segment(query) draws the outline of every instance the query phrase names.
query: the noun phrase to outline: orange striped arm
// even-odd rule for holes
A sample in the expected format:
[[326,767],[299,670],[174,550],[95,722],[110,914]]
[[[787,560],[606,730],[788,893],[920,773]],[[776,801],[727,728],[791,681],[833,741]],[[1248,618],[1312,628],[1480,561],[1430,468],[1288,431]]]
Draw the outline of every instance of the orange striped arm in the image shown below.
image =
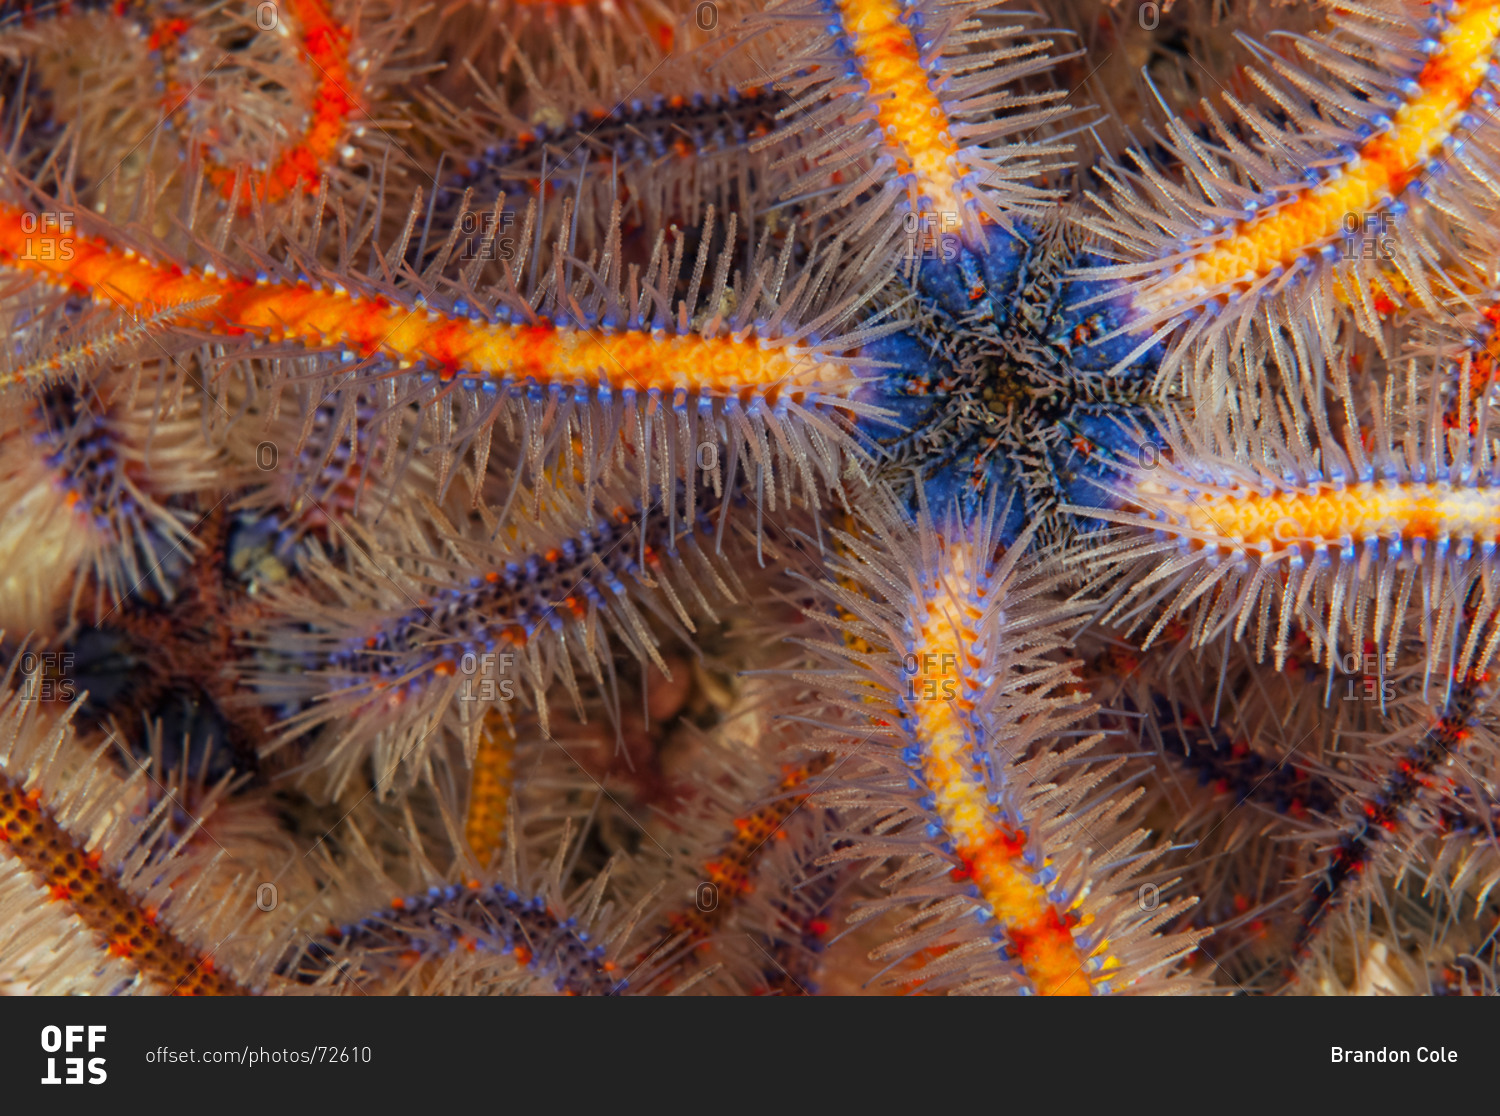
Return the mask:
[[[316,195],[325,169],[338,160],[350,123],[359,107],[352,91],[359,85],[350,65],[350,31],[335,20],[325,0],[280,0],[280,8],[298,28],[298,60],[312,70],[313,88],[306,129],[298,141],[283,150],[268,170],[256,176],[254,188],[261,202],[278,203],[298,190]],[[234,192],[238,169],[209,163],[205,175],[222,196],[229,199]],[[240,205],[249,206],[251,186],[243,184]]]
[[1336,486],[1331,484],[1304,491],[1264,494],[1246,490],[1224,494],[1205,492],[1190,496],[1150,483],[1139,484],[1131,497],[1140,507],[1166,513],[1181,529],[1205,539],[1224,540],[1219,544],[1258,549],[1374,538],[1411,540],[1450,537],[1500,542],[1500,495],[1491,490],[1426,483],[1359,482]]
[[365,357],[384,357],[404,369],[423,364],[445,380],[530,380],[539,384],[688,392],[747,399],[760,394],[773,404],[782,392],[794,397],[807,390],[852,392],[861,382],[849,369],[792,346],[762,347],[758,339],[560,328],[542,319],[534,324],[492,323],[401,305],[381,297],[357,297],[340,287],[256,282],[150,261],[127,249],[122,251],[97,238],[40,228],[34,213],[0,203],[0,263],[65,286],[100,303],[148,313],[192,303],[204,304],[180,318],[183,325],[230,336],[254,334],[269,342],[295,342],[313,348],[338,347]]
[[982,731],[974,719],[976,684],[973,672],[981,665],[974,653],[983,638],[978,625],[985,612],[986,587],[976,573],[978,562],[965,546],[948,546],[939,575],[929,583],[930,595],[915,604],[912,619],[914,638],[909,650],[908,692],[904,696],[919,749],[920,773],[935,800],[935,811],[962,865],[954,874],[971,878],[1008,938],[1012,952],[1040,995],[1092,995],[1094,990],[1085,970],[1087,959],[1078,948],[1070,930],[1081,921],[1074,912],[1058,910],[1023,859],[1028,838],[1024,830],[1010,828],[996,820],[975,750]]
[[918,195],[938,213],[961,214],[973,195],[959,180],[973,171],[962,161],[947,113],[920,63],[920,54],[911,28],[900,19],[902,5],[896,0],[835,0],[852,45],[855,62],[870,87],[868,99],[876,108],[879,132],[896,159],[898,174],[913,176]]
[[95,935],[102,948],[138,971],[141,975],[178,995],[245,995],[248,991],[215,968],[211,957],[189,950],[158,922],[156,912],[142,908],[138,900],[103,873],[98,855],[86,853],[46,810],[38,793],[29,792],[0,772],[0,850],[17,858],[44,890],[49,901],[63,905]]
[[1412,182],[1458,128],[1489,68],[1492,54],[1500,43],[1500,0],[1457,0],[1446,30],[1438,37],[1439,48],[1414,80],[1419,90],[1395,111],[1391,128],[1367,141],[1340,175],[1305,190],[1293,200],[1240,224],[1237,233],[1184,263],[1164,281],[1136,297],[1136,306],[1149,313],[1228,288],[1243,290],[1278,267],[1290,268],[1300,256],[1334,240],[1341,232],[1346,215],[1371,213],[1387,204]]

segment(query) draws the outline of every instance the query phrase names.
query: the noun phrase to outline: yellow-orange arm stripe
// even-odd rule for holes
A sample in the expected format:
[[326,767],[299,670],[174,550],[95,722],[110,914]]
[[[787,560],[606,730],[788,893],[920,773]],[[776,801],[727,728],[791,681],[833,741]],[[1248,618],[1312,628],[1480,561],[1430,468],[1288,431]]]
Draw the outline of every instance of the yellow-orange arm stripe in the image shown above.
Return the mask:
[[1301,544],[1337,543],[1341,539],[1360,541],[1370,538],[1410,540],[1448,538],[1500,542],[1500,491],[1426,483],[1360,482],[1341,485],[1326,484],[1306,491],[1262,494],[1246,490],[1229,494],[1202,492],[1190,496],[1150,483],[1139,484],[1132,497],[1141,508],[1165,513],[1170,520],[1193,534],[1223,540],[1222,545],[1262,549]]
[[896,156],[898,174],[913,176],[918,194],[939,214],[953,214],[956,221],[972,195],[958,180],[972,172],[959,157],[959,148],[951,134],[951,123],[939,97],[932,91],[911,28],[900,20],[901,6],[897,0],[835,0],[861,74],[870,85],[869,99],[876,110],[880,136]]
[[466,836],[475,859],[486,865],[503,845],[512,792],[515,732],[500,714],[492,711],[486,715],[473,765],[470,799],[466,820]]

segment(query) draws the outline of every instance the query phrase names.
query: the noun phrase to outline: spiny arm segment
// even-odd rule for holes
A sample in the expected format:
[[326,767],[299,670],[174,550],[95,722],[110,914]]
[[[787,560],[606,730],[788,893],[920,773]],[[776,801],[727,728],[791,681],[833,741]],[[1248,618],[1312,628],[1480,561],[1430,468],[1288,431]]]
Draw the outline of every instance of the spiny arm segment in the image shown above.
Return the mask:
[[700,868],[701,877],[717,889],[718,903],[706,911],[697,903],[685,910],[674,912],[669,919],[671,931],[686,934],[686,943],[700,942],[710,937],[732,909],[734,902],[752,892],[759,855],[791,816],[806,803],[811,792],[810,782],[829,768],[833,757],[823,754],[803,762],[788,764],[783,769],[773,798],[732,819],[730,836]]
[[802,138],[794,151],[781,155],[776,165],[796,177],[775,191],[792,204],[823,197],[811,218],[841,211],[853,244],[870,239],[886,251],[906,232],[912,260],[940,246],[940,237],[976,243],[985,225],[1008,227],[1016,212],[1038,213],[1057,200],[1057,192],[1040,181],[1069,149],[1050,127],[1066,111],[1061,90],[1029,91],[1029,80],[1051,67],[1050,42],[1028,33],[1020,20],[1009,27],[981,17],[1009,14],[989,11],[983,0],[778,0],[753,19],[778,32],[789,26],[813,28],[796,50],[765,63],[775,85],[789,92],[795,106],[774,139]]
[[905,912],[893,938],[870,956],[899,965],[916,957],[922,990],[977,994],[1099,994],[1184,988],[1173,969],[1203,934],[1156,932],[1196,902],[1182,898],[1149,912],[1134,902],[1131,881],[1168,850],[1141,847],[1149,835],[1126,818],[1143,793],[1108,782],[1125,759],[1093,754],[1101,738],[1073,728],[1094,709],[1076,696],[1075,664],[1058,660],[1078,606],[1047,602],[1048,580],[1034,563],[1017,570],[1035,530],[1004,547],[998,501],[975,523],[948,512],[940,529],[924,510],[914,524],[893,497],[861,510],[878,524],[878,537],[842,535],[824,591],[830,605],[828,626],[843,638],[815,645],[848,668],[808,677],[840,712],[825,722],[829,750],[847,757],[828,799],[837,804],[843,836],[839,859],[885,861],[894,871],[884,885],[890,897],[858,903],[852,921]]
[[1436,770],[1459,756],[1474,733],[1473,721],[1482,701],[1481,689],[1491,680],[1487,674],[1477,676],[1456,678],[1448,700],[1412,729],[1420,732],[1419,740],[1403,749],[1370,793],[1358,805],[1356,825],[1342,835],[1299,912],[1301,923],[1296,941],[1296,952],[1303,957],[1331,914],[1362,878],[1379,869],[1379,862],[1389,843],[1421,825],[1415,811],[1421,798],[1430,793],[1440,778]]
[[[820,861],[834,814],[809,800],[824,791],[835,756],[826,752],[779,764],[771,758],[781,754],[780,741],[769,748],[733,733],[733,713],[704,744],[708,776],[695,779],[683,800],[702,804],[687,811],[665,833],[667,862],[647,875],[670,900],[654,915],[655,926],[627,966],[635,995],[682,995],[694,989],[756,994],[811,994],[816,983],[830,909],[848,885],[848,874]],[[760,696],[749,699],[747,713],[757,722],[777,706]]]
[[102,310],[58,334],[51,333],[34,346],[24,343],[19,333],[13,335],[18,355],[0,358],[0,388],[24,386],[34,388],[78,377],[86,370],[108,360],[122,360],[149,338],[170,326],[177,315],[175,310],[133,317]]
[[1029,844],[1025,823],[1006,824],[991,806],[990,759],[979,750],[986,744],[986,727],[974,719],[975,699],[987,682],[979,673],[986,638],[985,621],[994,603],[978,556],[962,543],[947,547],[943,563],[927,580],[922,598],[913,601],[907,662],[916,664],[903,702],[917,746],[916,770],[930,791],[934,809],[962,865],[957,871],[970,877],[1001,927],[1026,976],[1042,995],[1090,995],[1098,991],[1087,971],[1089,959],[1075,940],[1071,928],[1079,922],[1077,914],[1054,905],[1043,882],[1048,873]]
[[1308,185],[1286,200],[1187,247],[1190,258],[1157,284],[1141,289],[1135,304],[1148,316],[1181,303],[1242,292],[1279,269],[1289,271],[1310,253],[1321,251],[1339,237],[1350,214],[1360,219],[1388,207],[1409,185],[1418,180],[1461,128],[1468,126],[1474,96],[1491,73],[1493,55],[1500,41],[1500,4],[1493,0],[1457,0],[1439,35],[1420,44],[1431,58],[1404,87],[1405,99],[1380,123],[1383,127],[1319,184]]
[[[1448,400],[1440,392],[1421,403],[1415,380],[1409,379],[1405,406],[1395,406],[1395,381],[1370,385],[1369,425],[1345,428],[1341,445],[1322,403],[1284,408],[1279,419],[1266,407],[1259,422],[1220,441],[1201,439],[1174,417],[1159,427],[1172,460],[1129,472],[1119,485],[1099,484],[1108,497],[1094,515],[1128,529],[1080,551],[1086,565],[1116,582],[1102,619],[1148,628],[1148,645],[1179,617],[1189,622],[1193,647],[1220,637],[1239,639],[1253,626],[1259,655],[1273,639],[1278,669],[1285,663],[1294,622],[1313,640],[1314,657],[1334,666],[1340,650],[1372,638],[1382,658],[1396,653],[1405,624],[1419,621],[1430,671],[1440,669],[1485,670],[1500,648],[1495,635],[1495,604],[1487,592],[1470,601],[1468,591],[1492,578],[1500,527],[1500,500],[1490,448],[1488,396],[1472,407],[1467,379],[1461,377],[1452,429],[1445,427]],[[1338,390],[1346,399],[1353,395],[1346,378]],[[1322,432],[1315,442],[1306,437],[1309,428]]]
[[872,105],[887,151],[894,157],[896,174],[907,177],[918,200],[918,209],[952,215],[951,221],[968,212],[973,196],[969,182],[974,170],[968,166],[953,135],[953,125],[923,61],[914,25],[920,14],[916,7],[893,0],[827,0],[825,7],[843,23],[851,65],[868,85],[867,99]]
[[[700,174],[703,163],[734,167],[734,157],[747,155],[749,146],[774,134],[777,115],[789,108],[789,99],[778,90],[747,85],[721,94],[636,98],[612,108],[575,113],[563,127],[513,120],[502,93],[486,91],[495,106],[489,113],[456,114],[452,128],[459,133],[454,146],[474,153],[460,160],[461,169],[440,187],[434,210],[449,223],[458,219],[458,203],[468,187],[482,198],[522,185],[536,193],[545,180],[558,186],[574,179],[581,164],[604,164],[634,180],[629,187],[631,193],[650,192],[649,175],[664,170],[680,175],[688,163]],[[496,131],[510,133],[512,138],[493,141]]]
[[362,970],[376,970],[398,964],[413,965],[427,957],[438,957],[455,951],[509,955],[521,967],[550,977],[557,990],[574,994],[609,995],[624,986],[612,976],[617,967],[606,959],[606,947],[593,943],[576,918],[558,918],[542,896],[527,898],[503,882],[487,884],[474,877],[463,883],[429,887],[425,893],[394,898],[387,907],[349,924],[329,928],[328,945],[316,944],[298,961],[296,979],[311,984],[330,969],[343,969],[342,958],[352,953]]
[[527,867],[528,842],[512,816],[506,826],[503,876],[477,870],[462,849],[451,879],[436,878],[424,867],[417,880],[398,881],[388,876],[361,834],[351,830],[348,858],[326,864],[331,882],[344,892],[367,893],[356,901],[357,918],[337,913],[322,935],[283,955],[280,969],[300,983],[360,988],[365,979],[376,979],[386,995],[404,990],[425,995],[523,994],[546,988],[568,995],[610,995],[625,989],[618,953],[631,934],[643,902],[621,920],[605,896],[616,865],[613,861],[579,891],[565,895],[561,883],[571,845],[571,828],[564,828],[563,841],[537,873]]
[[[364,86],[351,53],[352,32],[334,16],[329,0],[282,0],[276,5],[246,5],[252,10],[230,18],[236,36],[248,26],[291,48],[292,64],[307,71],[310,90],[303,131],[254,172],[252,185],[239,168],[216,161],[207,142],[197,145],[206,180],[227,200],[239,189],[238,204],[248,213],[252,199],[274,205],[297,191],[317,195],[322,175],[339,161],[354,121],[363,112],[355,94]],[[117,18],[131,17],[141,24],[141,33],[156,65],[157,88],[161,90],[163,121],[178,117],[206,80],[179,79],[172,61],[183,51],[198,50],[201,44],[186,45],[184,38],[204,17],[216,15],[219,4],[196,14],[177,4],[165,15],[154,17],[147,4],[116,0],[68,0],[62,3],[31,6],[19,16],[0,16],[0,31],[45,16],[67,16],[95,9],[107,10]],[[231,54],[221,51],[211,73]],[[275,23],[264,26],[273,15]],[[288,24],[297,30],[289,35]]]
[[329,738],[317,750],[340,784],[357,775],[372,758],[384,781],[400,768],[415,779],[444,726],[471,746],[484,724],[480,714],[515,699],[534,702],[546,730],[550,695],[567,692],[582,716],[584,686],[607,691],[607,663],[619,644],[640,660],[667,671],[648,613],[686,639],[693,625],[687,601],[712,618],[711,594],[732,600],[744,592],[731,569],[711,557],[716,518],[700,511],[690,524],[652,517],[643,546],[638,506],[619,505],[611,516],[597,515],[580,531],[581,510],[569,504],[557,508],[558,519],[524,529],[518,521],[506,546],[416,525],[407,534],[407,554],[391,554],[353,524],[371,568],[387,571],[374,583],[324,562],[309,566],[312,576],[324,581],[337,605],[291,593],[280,602],[286,620],[270,624],[259,638],[303,669],[260,673],[257,684],[266,703],[295,710],[270,750],[313,730]]
[[[307,127],[299,139],[282,150],[268,168],[254,176],[253,184],[245,179],[238,167],[224,166],[206,157],[205,175],[218,193],[249,210],[252,194],[262,203],[277,204],[297,191],[316,196],[322,176],[338,160],[352,120],[361,109],[352,91],[360,86],[350,59],[351,31],[335,19],[326,0],[282,0],[282,18],[289,16],[298,30],[297,62],[311,70],[313,92],[307,114]],[[168,85],[168,99],[176,106],[190,92]],[[234,199],[237,181],[240,195]]]
[[1221,549],[1276,551],[1294,547],[1341,546],[1344,541],[1378,539],[1408,543],[1418,540],[1465,539],[1492,547],[1500,541],[1500,494],[1489,488],[1460,487],[1442,483],[1368,481],[1340,485],[1330,482],[1296,490],[1259,492],[1247,489],[1189,492],[1171,490],[1149,480],[1136,484],[1136,500],[1177,523],[1191,539],[1214,540]]
[[411,308],[381,296],[358,296],[340,284],[291,284],[222,276],[212,271],[150,262],[130,249],[118,250],[100,238],[54,231],[25,232],[24,227],[38,228],[35,215],[14,205],[0,204],[0,263],[45,277],[96,300],[147,312],[198,303],[202,308],[183,315],[183,323],[228,337],[248,335],[393,362],[400,368],[432,368],[442,381],[461,380],[493,390],[499,385],[576,386],[595,392],[619,389],[725,397],[755,396],[773,404],[781,394],[795,398],[808,391],[846,393],[861,382],[848,365],[830,362],[820,351],[789,345],[775,347],[742,335],[670,334],[643,321],[638,329],[615,331],[536,316],[533,322],[512,322],[503,307],[494,321],[429,309],[420,301]]
[[[102,748],[90,757],[74,746],[70,712],[51,724],[41,717],[38,703],[23,691],[10,691],[0,703],[0,877],[10,859],[42,894],[42,903],[57,904],[87,928],[102,952],[162,991],[185,995],[244,995],[249,990],[215,967],[211,956],[189,947],[156,908],[191,904],[182,876],[186,861],[174,865],[150,860],[139,847],[155,829],[156,813],[142,821],[129,815],[128,785],[101,768]],[[24,942],[36,944],[25,932],[29,910],[10,911],[0,933],[0,945],[9,947],[17,943],[4,940],[18,918]],[[15,667],[3,682],[9,692]],[[58,964],[67,953],[58,949]]]
[[214,967],[212,958],[191,952],[160,924],[154,911],[142,910],[138,900],[105,874],[98,855],[87,853],[51,816],[37,792],[30,792],[0,772],[0,849],[16,857],[45,891],[49,901],[63,904],[95,934],[111,956],[121,959],[154,982],[179,995],[246,995],[246,990]]

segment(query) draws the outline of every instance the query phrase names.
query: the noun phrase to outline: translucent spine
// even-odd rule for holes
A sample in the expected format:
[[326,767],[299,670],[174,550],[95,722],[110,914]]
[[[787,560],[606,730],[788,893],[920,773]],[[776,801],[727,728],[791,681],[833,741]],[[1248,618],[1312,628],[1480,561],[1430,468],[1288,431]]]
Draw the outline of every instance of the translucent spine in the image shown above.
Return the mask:
[[102,310],[95,318],[77,324],[62,335],[47,337],[32,349],[17,355],[7,354],[0,361],[0,387],[36,389],[59,381],[80,379],[97,366],[128,356],[144,342],[170,326],[177,312],[167,311],[143,317],[126,316]]
[[5,98],[4,117],[0,124],[0,144],[14,165],[34,172],[54,162],[58,144],[71,128],[78,143],[73,156],[73,185],[86,189],[90,180],[105,174],[159,122],[144,91],[131,86],[148,83],[151,76],[143,48],[152,16],[145,3],[104,3],[94,0],[17,6],[7,3],[0,15],[0,91]]

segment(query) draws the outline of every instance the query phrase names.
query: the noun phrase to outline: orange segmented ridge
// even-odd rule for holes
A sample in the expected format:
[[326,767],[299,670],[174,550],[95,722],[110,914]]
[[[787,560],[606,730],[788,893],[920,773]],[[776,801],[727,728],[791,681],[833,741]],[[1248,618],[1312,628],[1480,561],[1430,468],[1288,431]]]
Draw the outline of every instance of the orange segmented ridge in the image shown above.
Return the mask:
[[155,911],[142,911],[139,901],[101,871],[98,857],[85,853],[47,811],[37,793],[26,794],[21,786],[0,772],[0,848],[17,858],[54,902],[63,904],[96,935],[101,948],[177,995],[245,995],[248,991],[213,967],[211,959],[187,948],[156,921]]
[[1347,214],[1367,214],[1387,204],[1413,181],[1455,131],[1486,74],[1500,35],[1500,0],[1459,0],[1438,42],[1440,48],[1414,80],[1421,90],[1395,111],[1391,128],[1367,141],[1340,175],[1303,191],[1294,200],[1241,223],[1236,234],[1184,263],[1165,281],[1137,297],[1137,306],[1149,312],[1230,288],[1244,290],[1279,267],[1290,268],[1298,258],[1338,237]]
[[963,546],[949,546],[942,574],[930,583],[930,596],[916,605],[913,618],[914,639],[907,662],[915,662],[906,698],[919,747],[921,776],[930,789],[936,813],[962,864],[960,874],[971,878],[1010,942],[1011,950],[1040,995],[1092,995],[1093,987],[1085,971],[1086,961],[1070,933],[1077,916],[1057,911],[1044,888],[1022,861],[1027,835],[998,823],[992,812],[985,783],[974,760],[973,685],[966,667],[982,638],[977,623],[983,615],[985,588],[975,576],[976,557]]
[[138,312],[158,312],[161,308],[201,304],[180,316],[181,324],[228,336],[255,334],[270,342],[295,342],[314,348],[342,347],[366,357],[385,357],[405,368],[420,364],[437,369],[442,380],[530,380],[543,385],[619,386],[743,397],[761,393],[773,404],[778,394],[810,389],[851,391],[861,381],[847,369],[791,347],[762,348],[757,340],[689,335],[659,337],[643,332],[607,333],[586,329],[560,329],[545,320],[534,324],[488,323],[410,308],[380,297],[355,297],[340,287],[259,283],[146,260],[132,251],[119,251],[101,239],[68,233],[22,231],[23,209],[0,203],[0,263],[43,276],[106,304]]
[[511,797],[515,733],[498,713],[493,711],[486,715],[474,761],[469,805],[466,821],[466,838],[479,863],[487,863],[502,846]]

